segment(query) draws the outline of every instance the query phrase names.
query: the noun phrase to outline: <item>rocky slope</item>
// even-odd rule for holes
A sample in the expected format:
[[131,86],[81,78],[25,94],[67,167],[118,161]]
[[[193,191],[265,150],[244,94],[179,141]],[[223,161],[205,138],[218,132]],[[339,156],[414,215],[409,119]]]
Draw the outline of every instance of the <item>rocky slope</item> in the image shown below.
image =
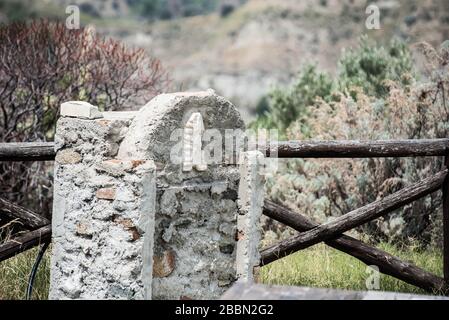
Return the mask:
[[[336,72],[336,64],[343,48],[354,46],[363,33],[381,42],[385,42],[394,37],[402,38],[411,44],[425,40],[436,46],[449,37],[449,0],[387,0],[374,2],[380,8],[380,30],[368,30],[365,25],[367,16],[366,8],[373,1],[361,0],[311,0],[307,1],[287,0],[249,0],[224,18],[217,13],[208,15],[160,21],[150,23],[135,16],[129,9],[128,0],[75,0],[81,4],[88,2],[96,8],[103,8],[100,17],[82,15],[82,24],[93,24],[100,34],[120,38],[131,45],[144,47],[159,57],[170,70],[174,81],[172,90],[191,90],[213,88],[239,106],[246,119],[253,119],[255,107],[261,97],[274,86],[288,84],[304,64],[316,63],[321,70]],[[33,3],[58,5],[59,9],[52,9],[53,15],[58,13],[64,18],[64,6],[68,0],[46,0]]]
[[[336,64],[342,49],[356,45],[360,35],[365,34],[381,42],[397,36],[411,43],[426,41],[436,45],[449,38],[449,3],[443,0],[437,1],[382,1],[376,2],[380,9],[380,30],[368,30],[365,26],[367,1],[301,1],[285,0],[279,1],[253,0],[223,19],[216,14],[155,23],[119,36],[131,44],[146,47],[160,57],[166,66],[171,68],[176,88],[190,90],[212,87],[221,94],[229,98],[239,106],[247,119],[253,118],[255,106],[260,98],[273,86],[287,84],[304,64],[315,63],[322,69],[335,73]],[[105,32],[114,34],[114,30],[106,28]]]

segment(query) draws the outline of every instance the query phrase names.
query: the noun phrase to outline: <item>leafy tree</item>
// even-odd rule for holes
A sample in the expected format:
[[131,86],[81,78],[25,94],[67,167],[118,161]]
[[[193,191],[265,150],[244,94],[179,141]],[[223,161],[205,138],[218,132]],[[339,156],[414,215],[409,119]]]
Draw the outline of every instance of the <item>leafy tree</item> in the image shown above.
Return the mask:
[[[47,21],[37,21],[30,23],[16,23],[0,26],[0,141],[7,142],[47,141],[53,139],[56,120],[61,102],[73,100],[84,100],[98,106],[103,110],[130,109],[142,104],[168,87],[168,77],[159,60],[149,55],[143,49],[130,49],[119,42],[98,37],[88,29],[68,30],[63,23],[51,23]],[[51,209],[51,179],[44,163],[17,163],[0,164],[0,194],[16,202],[33,208],[37,211],[49,213]]]
[[[406,44],[394,40],[385,46],[378,46],[362,39],[359,47],[345,52],[340,60],[339,68],[332,92],[316,96],[310,104],[302,102],[301,108],[291,99],[276,100],[269,96],[269,111],[263,114],[261,125],[273,125],[275,119],[289,123],[278,127],[285,130],[284,134],[288,140],[335,140],[354,139],[369,140],[392,139],[422,139],[447,137],[449,133],[449,105],[447,101],[449,82],[449,46],[446,41],[438,50],[425,43],[417,45],[417,54],[422,53],[425,77],[419,80]],[[312,217],[319,222],[324,222],[330,216],[338,216],[383,197],[441,170],[443,158],[438,157],[347,159],[341,161],[334,159],[299,159],[291,161],[269,179],[267,185],[267,195],[271,199]],[[418,239],[421,245],[442,245],[441,193],[434,193],[399,209],[386,216],[357,228],[371,240],[402,241],[406,243],[411,239]],[[304,81],[302,92],[319,92],[319,90],[305,90],[306,86],[322,87],[313,81]],[[297,118],[284,120],[276,114],[281,111]],[[292,88],[281,90],[282,96],[291,97]],[[298,87],[295,92],[301,92]]]
[[[367,37],[362,37],[357,48],[343,52],[338,64],[338,73],[335,79],[326,73],[317,71],[315,66],[307,65],[299,74],[292,86],[285,88],[277,88],[270,92],[266,98],[269,110],[261,112],[253,126],[259,127],[278,128],[282,134],[293,121],[301,121],[307,117],[310,111],[308,107],[314,105],[318,98],[327,102],[331,101],[334,97],[333,92],[339,91],[351,94],[356,99],[356,87],[360,88],[368,95],[383,98],[388,94],[388,81],[395,81],[402,85],[408,85],[413,80],[412,61],[411,54],[405,43],[394,39],[385,47],[369,42]],[[305,120],[301,130],[306,133],[308,129]]]
[[366,94],[378,97],[384,97],[389,93],[387,80],[392,80],[403,85],[410,84],[412,72],[412,59],[410,51],[405,43],[394,39],[386,46],[378,46],[369,42],[368,38],[362,37],[358,48],[349,50],[343,53],[342,57],[339,62],[339,71],[338,80],[340,91],[349,90],[355,86],[362,88]]
[[284,132],[292,122],[300,118],[306,114],[308,106],[312,105],[318,96],[327,101],[331,99],[331,93],[335,86],[333,81],[327,73],[322,73],[317,71],[315,66],[309,65],[300,73],[295,83],[290,87],[286,89],[277,88],[270,92],[267,99],[263,99],[260,101],[268,105],[268,109],[261,114],[255,126],[273,128],[277,128]]

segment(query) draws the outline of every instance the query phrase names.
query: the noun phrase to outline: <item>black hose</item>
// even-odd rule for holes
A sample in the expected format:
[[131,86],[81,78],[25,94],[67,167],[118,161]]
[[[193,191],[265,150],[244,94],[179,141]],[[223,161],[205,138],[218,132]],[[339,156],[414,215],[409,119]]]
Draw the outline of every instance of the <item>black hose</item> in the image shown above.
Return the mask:
[[35,277],[39,266],[44,254],[50,243],[51,242],[45,242],[40,248],[39,252],[37,256],[28,280],[26,295],[26,300],[31,300],[32,293]]

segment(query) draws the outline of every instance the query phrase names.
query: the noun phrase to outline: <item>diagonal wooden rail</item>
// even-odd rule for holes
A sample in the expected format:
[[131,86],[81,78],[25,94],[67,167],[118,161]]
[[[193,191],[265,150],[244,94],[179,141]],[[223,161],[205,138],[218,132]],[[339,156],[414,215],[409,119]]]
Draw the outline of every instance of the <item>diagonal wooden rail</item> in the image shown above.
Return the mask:
[[23,225],[30,230],[26,233],[12,238],[3,243],[0,244],[0,262],[10,258],[17,254],[25,251],[41,244],[51,241],[51,224],[49,220],[42,216],[30,210],[13,203],[0,197],[0,212],[12,218],[18,218]]
[[[336,249],[346,253],[358,259],[368,265],[374,265],[378,266],[380,272],[394,277],[430,292],[441,292],[446,293],[449,291],[449,287],[443,279],[408,262],[403,261],[396,257],[384,251],[369,245],[359,240],[346,235],[341,235],[338,238],[325,241],[326,244]],[[290,210],[269,200],[265,200],[263,210],[263,214],[292,228],[300,232],[307,231],[320,225],[304,215]],[[262,256],[260,266],[267,264],[269,262],[264,260],[264,256]]]
[[430,177],[409,186],[380,200],[371,203],[365,206],[352,211],[331,221],[315,227],[310,230],[293,237],[285,240],[266,249],[262,250],[261,254],[265,263],[273,261],[302,249],[306,248],[323,241],[340,236],[342,233],[359,226],[371,220],[375,219],[407,204],[412,202],[437,190],[442,186],[443,182],[447,175],[449,169],[445,169]]
[[13,203],[5,199],[0,197],[0,213],[3,213],[13,219],[18,218],[23,225],[28,229],[33,230],[48,224],[50,224],[50,221],[44,217],[35,213],[32,211],[23,207]]
[[26,233],[20,236],[13,238],[2,244],[0,244],[0,262],[4,260],[8,259],[21,252],[25,251],[41,244],[47,242],[51,241],[51,225],[47,225],[40,228]]

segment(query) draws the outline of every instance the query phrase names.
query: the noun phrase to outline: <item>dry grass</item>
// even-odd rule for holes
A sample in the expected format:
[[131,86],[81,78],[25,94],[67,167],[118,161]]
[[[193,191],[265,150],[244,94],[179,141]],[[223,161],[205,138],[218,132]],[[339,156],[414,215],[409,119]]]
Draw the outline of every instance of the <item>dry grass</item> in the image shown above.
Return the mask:
[[[346,289],[351,290],[367,290],[366,281],[370,274],[367,270],[367,266],[358,260],[346,254],[329,247],[323,244],[319,244],[311,248],[304,250],[272,263],[262,268],[260,274],[262,283],[271,284],[303,286]],[[431,272],[441,276],[443,267],[442,254],[439,250],[432,249],[426,250],[420,250],[416,247],[410,247],[402,249],[390,244],[383,243],[378,246],[382,249],[405,260],[412,261],[417,265]],[[406,292],[420,294],[428,294],[428,293],[393,277],[381,274],[380,277],[380,290],[385,291],[389,291]]]
[[[261,269],[261,282],[269,284],[337,288],[355,290],[366,290],[365,282],[369,275],[366,265],[358,260],[325,245],[321,244],[297,253],[266,266]],[[0,299],[24,299],[29,275],[37,253],[37,248],[0,263]],[[417,265],[435,274],[442,275],[442,255],[439,250],[431,249],[423,251],[413,246],[401,249],[394,245],[383,243],[379,247],[403,259],[412,261]],[[48,250],[41,263],[35,282],[33,299],[47,299],[49,287],[49,278],[50,262]],[[389,276],[380,275],[380,290],[426,294],[426,292]]]
[[[0,300],[25,299],[27,284],[30,273],[36,257],[38,253],[38,248],[34,248],[2,262],[0,262]],[[34,282],[33,299],[47,299],[49,287],[50,272],[50,249],[47,250],[42,260]]]

